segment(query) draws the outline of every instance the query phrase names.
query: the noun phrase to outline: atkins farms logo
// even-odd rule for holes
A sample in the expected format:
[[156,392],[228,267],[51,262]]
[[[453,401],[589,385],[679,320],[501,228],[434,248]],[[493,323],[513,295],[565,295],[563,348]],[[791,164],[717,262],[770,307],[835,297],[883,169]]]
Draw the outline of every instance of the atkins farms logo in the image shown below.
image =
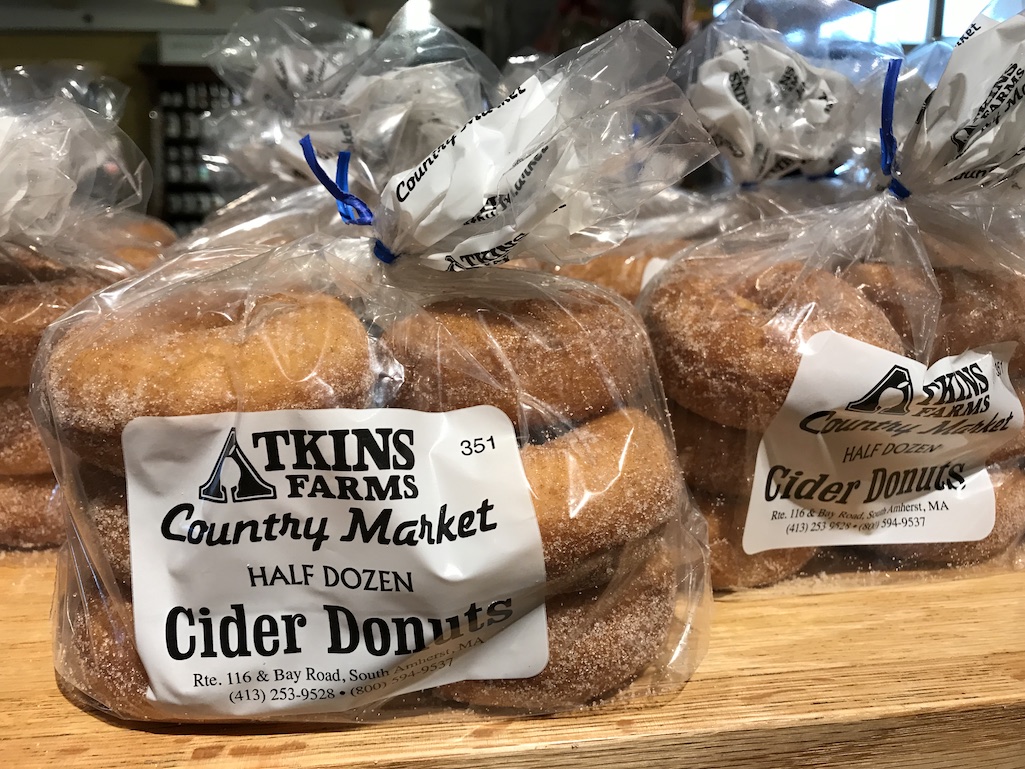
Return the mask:
[[[413,470],[415,462],[413,430],[392,428],[323,430],[278,430],[252,433],[250,449],[242,449],[236,428],[231,427],[208,478],[198,487],[198,498],[203,501],[221,504],[273,500],[281,496],[294,499],[303,497],[366,501],[413,499],[417,496],[415,476],[393,472]],[[225,482],[225,467],[233,468],[238,476],[233,485]]]
[[988,421],[971,418],[985,415],[990,411],[991,377],[979,362],[973,362],[926,382],[917,393],[910,371],[905,366],[895,365],[860,397],[847,403],[843,409],[819,411],[809,415],[800,422],[800,430],[818,435],[845,432],[875,432],[895,436],[911,434],[942,435],[999,431],[1006,428],[1012,417],[993,417]]
[[[901,414],[907,414],[914,397],[914,388],[909,371],[904,367],[895,365],[864,397],[847,404],[847,410],[870,413]],[[896,393],[899,397],[896,402],[888,406],[882,406],[883,397],[890,393]]]
[[198,495],[201,500],[225,504],[229,498],[221,481],[225,461],[229,460],[233,461],[240,475],[238,482],[231,490],[231,502],[274,499],[278,496],[275,487],[264,480],[237,443],[236,428],[231,428],[211,475],[199,489]]

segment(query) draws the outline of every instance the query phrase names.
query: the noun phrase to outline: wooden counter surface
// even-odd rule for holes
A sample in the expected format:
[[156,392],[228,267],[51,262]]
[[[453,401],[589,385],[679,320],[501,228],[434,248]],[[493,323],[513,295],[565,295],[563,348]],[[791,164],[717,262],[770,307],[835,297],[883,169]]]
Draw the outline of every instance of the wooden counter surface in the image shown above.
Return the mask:
[[716,603],[709,653],[695,678],[674,697],[556,717],[527,719],[408,720],[367,726],[296,731],[287,727],[240,728],[155,726],[142,730],[116,725],[74,707],[57,690],[51,665],[49,609],[53,578],[52,554],[7,555],[0,557],[0,643],[0,768],[114,769],[129,767],[314,768],[336,767],[454,769],[661,767],[775,769],[842,767],[846,769],[996,769],[1025,766],[1025,572],[956,581],[897,585],[806,596],[749,593]]

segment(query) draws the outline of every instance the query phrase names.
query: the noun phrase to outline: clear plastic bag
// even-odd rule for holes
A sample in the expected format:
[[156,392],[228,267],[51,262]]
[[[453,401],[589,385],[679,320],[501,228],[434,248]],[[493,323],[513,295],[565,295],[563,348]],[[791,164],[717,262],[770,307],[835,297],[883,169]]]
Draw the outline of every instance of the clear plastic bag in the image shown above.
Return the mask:
[[851,2],[816,3],[799,0],[737,0],[699,37],[681,49],[673,65],[673,78],[683,87],[721,150],[720,159],[729,177],[737,184],[757,184],[802,169],[811,176],[830,172],[850,157],[852,128],[861,96],[859,87],[890,58],[902,56],[900,46],[876,44],[850,37],[850,31],[861,29],[858,17],[871,18],[872,12]]
[[118,123],[124,112],[129,89],[126,85],[113,78],[101,74],[94,65],[71,62],[46,62],[17,66],[0,74],[0,87],[8,99],[15,101],[35,101],[62,98],[76,103],[91,110],[112,123]]
[[522,82],[535,73],[543,65],[555,58],[550,54],[541,52],[531,48],[525,48],[510,56],[502,70],[502,76],[501,87],[504,93],[508,93],[516,89]]
[[666,260],[690,245],[755,221],[849,200],[863,199],[874,193],[871,173],[833,175],[865,150],[851,135],[870,98],[878,136],[878,93],[872,93],[866,84],[881,83],[886,56],[900,56],[900,48],[859,40],[856,32],[873,13],[853,3],[737,1],[696,39],[678,51],[670,75],[686,91],[699,117],[721,151],[716,161],[725,173],[725,184],[716,189],[663,195],[659,206],[642,208],[635,216],[592,231],[563,245],[557,258],[552,259],[553,244],[533,253],[536,267],[600,284],[633,301]]
[[150,193],[151,178],[148,164],[138,149],[117,128],[94,113],[62,98],[46,101],[13,101],[0,104],[0,208],[0,237],[51,237],[72,221],[92,218],[111,210],[123,210],[144,202]]
[[359,58],[324,72],[324,77],[309,84],[295,108],[295,117],[258,116],[271,108],[263,106],[235,110],[219,118],[218,130],[227,125],[235,139],[223,140],[243,147],[252,142],[254,133],[265,132],[261,142],[275,150],[248,155],[237,162],[256,165],[244,172],[252,178],[268,179],[269,196],[256,193],[225,209],[231,216],[217,215],[173,250],[176,254],[187,250],[242,243],[279,245],[317,231],[344,237],[365,237],[369,232],[342,224],[332,199],[305,186],[316,180],[299,141],[306,132],[312,137],[319,160],[333,179],[338,151],[354,152],[348,178],[353,188],[367,201],[376,205],[377,189],[396,172],[416,163],[480,110],[486,94],[494,94],[497,74],[481,52],[436,21],[412,8],[400,12],[374,47]]
[[367,202],[376,203],[386,182],[397,172],[415,165],[474,115],[500,102],[499,72],[481,51],[437,20],[416,3],[408,3],[395,15],[372,50],[365,56],[346,65],[312,91],[298,106],[295,141],[288,143],[296,170],[314,178],[296,143],[301,135],[309,134],[332,179],[335,173],[334,160],[341,151],[351,152],[350,184]]
[[226,162],[246,178],[261,183],[277,179],[290,180],[296,176],[290,164],[275,159],[283,142],[291,142],[294,133],[291,129],[298,100],[350,63],[365,55],[372,45],[371,32],[353,23],[299,8],[278,8],[248,14],[234,26],[207,57],[210,65],[239,96],[240,104],[214,111],[209,117],[205,131],[212,139],[205,155],[214,175],[229,176],[220,166]]
[[[0,389],[0,548],[54,547],[63,538],[62,521],[58,505],[50,503],[55,482],[28,408],[29,371],[45,327],[91,293],[130,274],[129,263],[97,241],[114,233],[113,216],[122,221],[128,208],[144,201],[148,195],[148,166],[139,152],[113,123],[65,98],[27,99],[20,89],[10,88],[0,106],[0,248]],[[26,80],[21,83],[42,87],[42,79]]]
[[[829,586],[867,579],[895,580],[896,575],[970,574],[1018,566],[1024,533],[1021,466],[1025,447],[1021,401],[1025,261],[977,217],[954,203],[991,190],[1005,190],[1018,169],[1020,106],[1000,87],[1025,41],[1025,16],[999,23],[982,15],[955,49],[934,93],[916,106],[898,105],[889,115],[920,113],[905,136],[888,134],[899,122],[884,120],[883,147],[893,171],[890,189],[869,200],[753,224],[683,253],[658,276],[639,299],[672,408],[681,463],[709,524],[714,588],[729,589],[770,584],[798,574],[807,576],[796,588]],[[894,67],[887,78],[888,98],[908,98],[915,89],[901,89]]]
[[288,194],[259,201],[232,214],[218,217],[198,228],[165,253],[166,258],[172,258],[186,252],[246,245],[276,247],[298,240],[304,236],[316,233],[334,237],[351,238],[368,236],[369,230],[352,225],[347,225],[340,219],[336,205],[319,187],[302,187]]
[[[298,720],[358,721],[453,708],[540,713],[674,689],[689,677],[704,651],[708,603],[703,526],[691,509],[674,457],[666,407],[640,319],[628,304],[590,284],[526,272],[475,270],[453,277],[398,244],[423,243],[432,258],[443,229],[462,227],[464,198],[435,207],[433,223],[408,212],[420,202],[399,195],[378,212],[377,240],[307,238],[275,250],[196,251],[96,295],[51,327],[37,362],[34,414],[42,426],[69,513],[69,538],[59,565],[55,636],[57,675],[71,695],[121,718],[181,721]],[[635,22],[553,63],[547,78],[569,86],[603,68],[610,74],[591,95],[542,87],[533,105],[551,116],[542,126],[508,104],[473,118],[454,146],[478,130],[517,131],[527,154],[490,152],[496,172],[473,204],[479,213],[517,182],[542,140],[554,159],[607,158],[599,125],[619,126],[605,97],[627,113],[662,114],[647,98],[672,92],[664,75],[672,50],[646,27]],[[610,189],[563,188],[562,162],[536,169],[539,185],[520,188],[523,203],[553,200],[542,188],[556,188],[572,208],[585,196],[638,205],[657,185],[655,167],[675,175],[708,158],[711,143],[694,127],[684,144],[677,103],[673,119],[647,135]],[[568,225],[556,204],[542,217],[516,205],[493,226],[559,232]],[[445,175],[454,190],[480,157],[456,157]],[[598,162],[591,184],[612,181],[612,169]],[[439,174],[443,149],[428,156]],[[385,191],[408,178],[412,170],[396,175]]]

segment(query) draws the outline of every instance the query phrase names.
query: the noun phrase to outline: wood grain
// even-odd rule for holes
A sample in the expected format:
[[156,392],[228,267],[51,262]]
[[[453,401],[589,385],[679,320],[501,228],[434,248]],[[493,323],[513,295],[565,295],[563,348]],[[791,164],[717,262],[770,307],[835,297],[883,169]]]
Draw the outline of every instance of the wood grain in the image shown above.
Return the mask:
[[125,767],[307,768],[350,767],[447,769],[581,767],[804,769],[842,766],[846,769],[961,769],[968,766],[996,769],[1025,767],[1025,573],[1018,572],[966,580],[894,585],[801,596],[751,592],[716,603],[709,653],[695,678],[679,694],[649,702],[620,704],[557,717],[509,719],[466,717],[417,718],[358,727],[126,727],[77,709],[57,691],[51,665],[49,609],[53,578],[52,554],[9,555],[0,558],[0,639],[4,655],[0,693],[0,766],[117,769]]

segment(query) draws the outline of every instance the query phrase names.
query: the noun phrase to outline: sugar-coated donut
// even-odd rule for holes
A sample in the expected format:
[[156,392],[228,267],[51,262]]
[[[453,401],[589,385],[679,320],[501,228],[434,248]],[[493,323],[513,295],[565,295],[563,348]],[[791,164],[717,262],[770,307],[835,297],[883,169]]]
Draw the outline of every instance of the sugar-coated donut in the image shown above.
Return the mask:
[[668,259],[688,246],[689,242],[683,239],[670,239],[646,237],[629,238],[621,244],[600,255],[582,263],[562,264],[553,266],[550,271],[572,278],[591,282],[602,286],[622,296],[630,302],[635,302],[642,290],[645,271],[653,259]]
[[635,569],[650,558],[659,550],[666,547],[667,527],[661,526],[642,538],[633,540],[623,545],[616,546],[586,557],[579,561],[570,569],[562,573],[549,574],[545,586],[546,595],[551,596],[584,591],[603,586],[616,579],[618,575]]
[[60,543],[64,535],[64,521],[61,507],[52,499],[56,483],[52,473],[35,476],[0,476],[0,547],[27,548],[51,547]]
[[47,404],[59,435],[85,460],[122,474],[121,433],[130,420],[140,416],[170,416],[238,411],[366,407],[374,378],[370,364],[369,339],[362,322],[344,302],[328,295],[291,293],[241,299],[213,310],[172,307],[170,313],[121,317],[97,326],[88,324],[73,329],[56,343],[45,369]]
[[132,576],[131,565],[129,522],[124,481],[112,478],[112,482],[103,490],[87,499],[85,514],[100,550],[107,561],[116,580],[126,585],[130,584]]
[[84,695],[91,704],[121,717],[135,718],[154,717],[153,707],[145,697],[149,682],[135,643],[133,609],[132,604],[115,595],[107,594],[101,598],[92,587],[91,594],[85,597],[79,592],[64,598],[62,610],[58,614],[58,639],[55,664],[59,678],[80,696]]
[[995,493],[995,521],[993,531],[982,540],[969,542],[927,543],[874,546],[874,551],[882,555],[906,563],[934,564],[955,567],[969,565],[990,559],[1006,551],[1025,536],[1025,472],[1016,466],[1002,467],[990,466],[989,471]]
[[685,479],[689,486],[716,494],[747,497],[751,490],[758,447],[761,440],[761,434],[724,426],[703,418],[670,401],[669,407],[679,460]]
[[0,475],[36,475],[48,473],[50,469],[49,459],[31,415],[29,408],[27,391],[19,388],[0,389]]
[[695,502],[707,521],[710,553],[711,584],[714,590],[727,590],[740,588],[765,586],[781,581],[798,573],[819,550],[813,547],[778,549],[752,554],[745,553],[742,546],[743,532],[747,514],[747,494],[743,498],[697,492],[695,496]]
[[390,326],[383,341],[404,369],[404,378],[393,406],[435,412],[486,404],[497,406],[522,430],[547,425],[585,421],[626,403],[648,371],[647,347],[642,326],[627,307],[601,290],[568,279],[557,293],[522,299],[464,298],[435,302]]
[[110,281],[63,264],[43,253],[40,249],[12,243],[0,243],[0,388],[28,386],[31,368],[42,333],[51,323],[84,298]]
[[1009,365],[1010,375],[1018,380],[1025,376],[1025,277],[1010,270],[994,271],[973,271],[957,268],[937,269],[936,275],[941,291],[942,301],[933,358],[956,355],[986,345],[1010,341],[1018,343]]
[[43,252],[40,248],[8,241],[0,243],[0,285],[18,285],[53,281],[73,277],[76,272],[69,265],[63,264]]
[[848,266],[844,271],[842,277],[882,310],[903,341],[907,354],[913,354],[917,351],[928,352],[927,346],[934,330],[940,303],[940,292],[932,275],[924,270],[914,270],[909,267],[892,266],[884,263],[858,262]]
[[119,215],[115,214],[111,220],[113,226],[131,238],[140,242],[157,246],[168,246],[177,241],[177,234],[164,222],[154,217],[137,214],[130,215],[126,214]]
[[548,579],[555,580],[571,571],[583,558],[643,537],[678,513],[682,504],[683,488],[676,462],[660,425],[637,409],[623,409],[594,420],[544,444],[524,446],[521,455],[541,533]]
[[894,352],[902,352],[903,343],[882,311],[855,288],[833,274],[796,261],[774,262],[738,257],[727,259],[688,259],[673,263],[657,277],[651,290],[643,299],[645,317],[667,394],[680,405],[712,421],[740,429],[764,430],[778,412],[791,386],[800,361],[799,346],[820,331],[832,330]]
[[438,687],[433,691],[441,698],[478,706],[522,709],[537,712],[584,705],[625,685],[654,661],[665,639],[673,617],[676,591],[676,571],[667,547],[663,549],[639,568],[601,589],[552,597],[546,600],[549,650],[549,662],[542,672],[530,678],[516,679],[469,680]]

